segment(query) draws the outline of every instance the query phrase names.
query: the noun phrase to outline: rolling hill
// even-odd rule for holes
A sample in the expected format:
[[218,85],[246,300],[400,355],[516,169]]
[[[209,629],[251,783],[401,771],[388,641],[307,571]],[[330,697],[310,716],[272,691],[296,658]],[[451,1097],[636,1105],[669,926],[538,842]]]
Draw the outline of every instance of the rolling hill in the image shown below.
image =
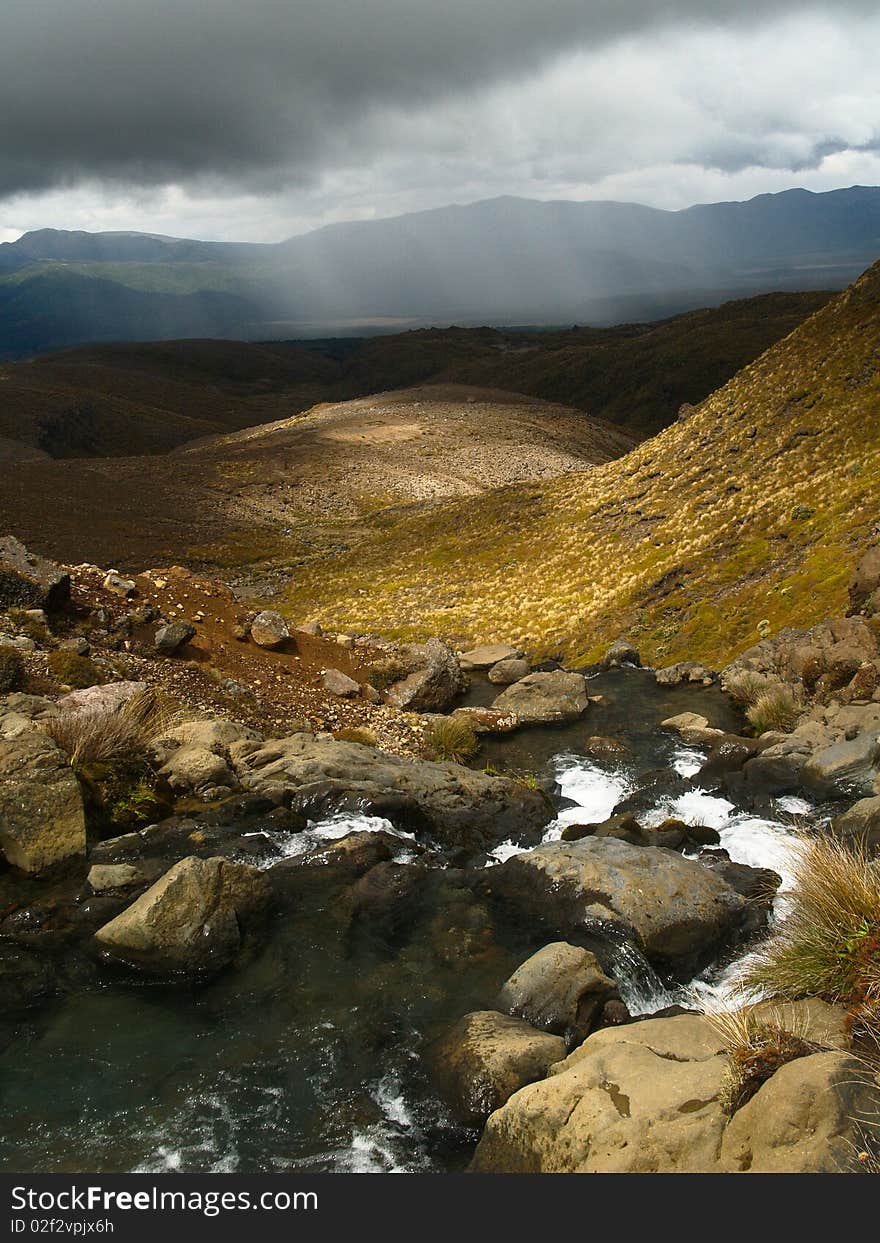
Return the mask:
[[484,329],[417,330],[393,336],[329,342],[310,349],[291,343],[265,344],[204,340],[96,345],[63,351],[27,362],[0,364],[0,462],[14,457],[107,457],[166,452],[190,440],[291,417],[320,401],[338,401],[417,384],[454,384],[517,392],[580,410],[619,425],[639,437],[673,421],[681,403],[699,401],[827,301],[829,294],[772,294],[656,323],[547,333]]
[[372,515],[385,509],[438,504],[444,498],[478,495],[515,481],[542,480],[610,460],[634,445],[621,430],[568,408],[505,392],[438,386],[313,407],[307,414],[186,445],[172,453],[151,456],[15,462],[15,468],[0,473],[0,530],[14,532],[35,550],[53,548],[57,557],[77,562],[87,559],[136,571],[152,564],[183,562],[219,571],[232,579],[263,579],[267,568],[277,582],[286,583],[302,561],[332,559],[356,543]]
[[534,655],[551,653],[588,661],[621,632],[637,642],[651,663],[688,657],[717,665],[758,639],[758,626],[808,625],[845,610],[848,581],[857,550],[879,519],[880,470],[880,269],[877,263],[848,289],[675,424],[612,463],[545,483],[528,483],[414,512],[387,510],[376,515],[355,549],[328,562],[302,566],[287,594],[292,614],[315,613],[337,625],[402,635],[445,634],[461,641],[502,640],[521,644]]

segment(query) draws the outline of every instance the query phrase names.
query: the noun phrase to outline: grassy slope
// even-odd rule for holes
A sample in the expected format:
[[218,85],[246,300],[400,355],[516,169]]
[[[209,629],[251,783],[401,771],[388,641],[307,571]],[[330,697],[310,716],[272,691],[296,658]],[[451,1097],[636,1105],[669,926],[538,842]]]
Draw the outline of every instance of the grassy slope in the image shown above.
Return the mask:
[[521,643],[533,654],[560,652],[571,658],[592,658],[621,632],[638,641],[645,658],[655,663],[693,656],[717,665],[757,639],[758,623],[807,625],[842,610],[856,549],[878,517],[880,478],[880,264],[703,403],[700,410],[613,463],[542,485],[517,487],[419,512],[387,511],[373,519],[373,538],[332,562],[304,568],[290,592],[290,608],[340,624],[406,635],[445,634],[460,640],[503,639]]

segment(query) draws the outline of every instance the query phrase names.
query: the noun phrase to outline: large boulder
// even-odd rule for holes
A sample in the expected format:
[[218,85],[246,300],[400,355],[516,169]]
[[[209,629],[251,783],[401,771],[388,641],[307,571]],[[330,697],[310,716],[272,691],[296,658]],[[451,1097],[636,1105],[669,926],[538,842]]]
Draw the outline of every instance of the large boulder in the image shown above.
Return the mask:
[[587,709],[588,699],[585,679],[582,674],[559,671],[532,673],[510,686],[497,697],[492,706],[498,713],[514,716],[521,725],[548,723],[577,720]]
[[63,696],[57,702],[58,708],[65,712],[92,713],[117,712],[134,697],[146,691],[148,683],[137,681],[121,681],[74,690]]
[[250,637],[255,644],[265,649],[275,649],[281,647],[290,636],[288,624],[280,614],[271,610],[263,610],[256,615],[251,624],[250,631]]
[[880,1089],[862,1062],[845,1052],[825,1051],[784,1064],[733,1117],[725,1131],[721,1147],[721,1167],[724,1171],[762,1173],[840,1173],[857,1168],[856,1154],[864,1145],[859,1123],[869,1130],[880,1109]]
[[591,1029],[603,1005],[616,990],[614,982],[604,974],[595,956],[583,948],[564,942],[555,942],[545,946],[519,966],[502,987],[497,1002],[498,1009],[522,1019],[535,1027],[564,1037],[569,1048],[582,1041]]
[[620,638],[611,645],[599,663],[601,670],[609,670],[627,665],[641,667],[641,658],[639,652],[628,640]]
[[171,656],[175,654],[179,648],[188,643],[196,634],[196,628],[186,620],[176,620],[163,625],[157,629],[154,639],[155,650],[161,655]]
[[815,754],[805,764],[801,774],[802,783],[811,792],[822,798],[835,797],[847,797],[860,798],[872,796],[877,790],[876,784],[880,775],[880,733],[865,733],[851,740],[838,743]]
[[253,867],[217,858],[202,859],[190,856],[177,863],[120,915],[96,931],[96,941],[108,956],[150,973],[163,974],[175,973],[198,974],[219,970],[235,957],[242,945],[243,931],[267,908],[271,891],[263,873]]
[[880,846],[880,795],[860,800],[833,821],[832,826],[835,835],[844,841],[861,842],[873,850]]
[[483,1011],[466,1015],[428,1054],[437,1090],[460,1120],[469,1125],[479,1125],[521,1088],[545,1076],[550,1066],[564,1057],[565,1047],[561,1037],[538,1031],[523,1020],[493,1011]]
[[880,543],[868,549],[859,562],[849,585],[850,614],[860,613],[880,589]]
[[524,1088],[489,1118],[471,1166],[477,1172],[534,1173],[605,1172],[699,1172],[717,1169],[717,1155],[726,1121],[720,1103],[726,1061],[723,1040],[702,1017],[688,1016],[652,1020],[598,1031],[540,1082]]
[[9,864],[35,874],[70,857],[85,855],[86,833],[84,807],[79,784],[63,753],[50,738],[41,732],[31,730],[0,743],[0,850]]
[[579,1049],[551,1069],[549,1076],[522,1089],[488,1120],[471,1167],[477,1172],[542,1173],[597,1172],[836,1172],[852,1167],[860,1142],[859,1119],[876,1116],[880,1095],[875,1080],[845,1052],[821,1052],[784,1064],[730,1120],[721,1105],[728,1062],[725,1037],[701,1015],[647,1020],[594,1033]]
[[70,596],[70,575],[53,562],[30,552],[15,536],[0,537],[0,611],[11,608],[44,608],[50,611],[57,611],[66,605]]
[[515,659],[511,658],[499,662],[490,669],[487,676],[489,681],[496,685],[508,686],[529,675],[531,667],[528,661],[524,659]]
[[722,944],[731,939],[747,925],[747,902],[719,876],[700,864],[663,848],[637,846],[613,837],[590,837],[574,842],[553,842],[513,857],[490,871],[486,882],[493,894],[515,909],[520,919],[539,920],[542,927],[581,942],[592,933],[600,942],[604,936],[629,938],[639,944],[649,959],[689,968],[708,961]]
[[172,790],[178,793],[192,792],[196,793],[218,787],[232,789],[236,784],[235,776],[223,755],[197,745],[187,744],[175,749],[159,770],[159,775],[167,780]]
[[488,775],[454,764],[408,759],[361,745],[300,733],[287,738],[258,743],[244,742],[231,745],[228,751],[242,785],[257,792],[280,792],[308,816],[316,819],[338,810],[366,811],[385,816],[402,829],[424,835],[445,846],[472,852],[487,850],[508,839],[524,845],[536,843],[554,813],[547,796],[510,779]]
[[328,693],[341,698],[348,698],[359,697],[361,690],[360,685],[353,679],[338,669],[332,668],[324,671],[322,675],[322,686]]
[[467,688],[467,679],[453,650],[439,639],[433,637],[424,646],[422,653],[423,664],[403,679],[391,685],[386,692],[387,701],[402,710],[417,712],[443,712]]

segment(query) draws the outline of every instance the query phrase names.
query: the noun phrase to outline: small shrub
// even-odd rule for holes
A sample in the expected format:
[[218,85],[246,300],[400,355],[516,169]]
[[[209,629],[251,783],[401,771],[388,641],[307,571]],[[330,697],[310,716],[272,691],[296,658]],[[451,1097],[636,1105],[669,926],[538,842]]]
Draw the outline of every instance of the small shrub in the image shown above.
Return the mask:
[[6,693],[21,689],[25,674],[25,666],[21,655],[15,648],[0,646],[0,693]]
[[845,844],[827,836],[810,841],[797,861],[789,915],[778,933],[757,951],[745,982],[788,1000],[815,995],[848,1006],[856,1025],[866,1031],[880,1032],[880,870],[864,845]]
[[509,773],[508,775],[511,779],[524,788],[535,791],[540,789],[539,779],[536,774],[529,772]]
[[28,616],[27,610],[21,609],[10,609],[8,615],[10,620],[18,633],[27,636],[37,643],[45,643],[51,636],[46,624],[35,618]]
[[459,718],[447,717],[435,721],[430,728],[427,741],[432,758],[463,764],[474,757],[480,748],[477,736],[470,722]]
[[800,1033],[789,1030],[782,1023],[781,1016],[759,1014],[752,1008],[743,1008],[735,1011],[715,1013],[705,1016],[724,1040],[729,1059],[722,1083],[721,1107],[730,1117],[751,1099],[765,1082],[783,1065],[816,1052],[816,1045],[810,1042]]
[[369,728],[353,726],[351,727],[344,727],[334,732],[333,736],[336,741],[351,742],[370,747],[377,747],[379,742],[378,736]]
[[60,682],[75,689],[82,689],[101,684],[104,680],[100,669],[90,658],[67,651],[59,650],[50,653],[47,662],[50,673]]
[[758,736],[771,730],[789,733],[795,728],[802,710],[801,706],[790,691],[785,686],[763,691],[746,713],[747,718]]
[[760,674],[746,671],[729,684],[727,688],[729,695],[738,703],[746,707],[752,707],[759,697],[767,691],[768,685],[767,678]]
[[151,743],[160,737],[179,719],[179,713],[151,688],[134,696],[117,711],[107,708],[76,712],[65,712],[49,719],[45,725],[46,731],[67,755],[71,766],[80,772],[95,764],[112,764],[135,761],[144,755]]
[[363,675],[366,682],[380,692],[384,692],[391,686],[407,677],[411,671],[410,666],[395,658],[388,658],[375,661],[365,669]]

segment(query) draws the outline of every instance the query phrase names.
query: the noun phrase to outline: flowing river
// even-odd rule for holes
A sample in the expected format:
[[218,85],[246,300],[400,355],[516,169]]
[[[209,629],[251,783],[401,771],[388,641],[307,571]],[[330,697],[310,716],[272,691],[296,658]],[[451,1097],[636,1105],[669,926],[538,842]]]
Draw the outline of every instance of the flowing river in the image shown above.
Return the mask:
[[[0,1141],[0,1168],[18,1172],[92,1171],[391,1172],[463,1170],[477,1137],[455,1125],[431,1090],[422,1055],[425,1045],[469,1010],[490,1008],[501,983],[535,947],[526,928],[488,937],[472,895],[453,872],[433,868],[420,921],[411,936],[394,946],[366,935],[351,937],[322,887],[307,888],[295,914],[276,924],[264,948],[207,985],[143,981],[94,972],[64,996],[30,1012],[24,1022],[0,1015],[0,1093],[4,1119]],[[698,711],[722,729],[739,730],[743,722],[716,688],[659,688],[650,674],[628,669],[599,676],[589,687],[605,699],[574,726],[525,730],[486,742],[477,764],[555,778],[561,807],[544,840],[557,838],[567,823],[600,821],[637,788],[645,771],[693,776],[705,756],[657,726],[677,711]],[[651,824],[670,816],[716,828],[733,861],[771,868],[784,877],[775,917],[782,916],[800,828],[821,821],[824,812],[799,799],[781,799],[764,817],[751,814],[723,798],[692,788],[677,792],[673,783],[640,818]],[[706,1006],[728,1005],[736,993],[737,963],[720,963],[684,991],[659,979],[643,959],[622,949],[617,972],[621,993],[634,1012],[649,1012],[700,995]],[[395,831],[385,820],[350,816],[313,824],[303,835],[256,828],[289,857],[354,829]],[[588,738],[611,735],[627,749],[611,760],[592,757]],[[414,840],[398,832],[400,861],[411,859]],[[486,702],[495,690],[478,681],[469,702]],[[461,936],[473,937],[481,952],[461,956]],[[492,867],[518,848],[508,843],[493,851]]]

